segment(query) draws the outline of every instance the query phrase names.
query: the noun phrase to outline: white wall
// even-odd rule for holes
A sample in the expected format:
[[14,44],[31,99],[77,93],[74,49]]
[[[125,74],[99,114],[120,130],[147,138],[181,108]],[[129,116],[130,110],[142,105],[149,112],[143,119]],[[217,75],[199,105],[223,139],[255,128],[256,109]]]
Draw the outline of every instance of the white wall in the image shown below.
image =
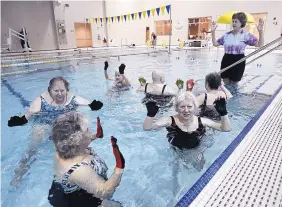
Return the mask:
[[[85,18],[90,17],[103,17],[102,2],[103,1],[63,1],[60,5],[56,3],[54,3],[54,11],[56,19],[64,19],[65,21],[66,26],[67,42],[67,47],[70,48],[76,48],[76,41],[74,27],[74,23],[77,22],[83,23]],[[102,44],[102,37],[101,40],[100,41],[96,39],[99,33],[103,38],[104,33],[104,29],[99,25],[92,23],[91,22],[92,36],[93,46],[99,46]],[[65,7],[65,4],[69,4],[69,7]]]
[[[169,19],[169,15],[165,11],[165,15],[162,16],[160,10],[160,17],[155,14],[155,18],[143,18],[143,14],[140,21],[138,14],[137,16],[138,20],[132,20],[124,22],[123,23],[120,19],[120,23],[116,22],[112,24],[108,24],[108,33],[109,39],[114,39],[113,45],[121,45],[121,37],[123,40],[123,44],[125,44],[125,39],[127,39],[127,44],[134,43],[138,45],[145,45],[146,35],[146,27],[149,26],[150,28],[150,34],[154,29],[154,20],[165,20]],[[165,0],[163,1],[156,0],[152,1],[142,1],[136,0],[138,1],[106,1],[106,6],[107,16],[115,16],[134,13],[170,4],[170,1]],[[158,43],[163,39],[168,39],[168,37],[158,37]]]
[[[7,38],[9,34],[8,29],[11,28],[20,33],[22,25],[26,26],[28,37],[31,42],[30,46],[35,50],[54,49],[58,48],[55,30],[53,9],[52,6],[52,2],[44,1],[1,1],[1,42],[2,46],[7,43]],[[22,47],[18,38],[14,37],[12,39],[13,43],[11,49],[18,51],[22,50]]]
[[[22,25],[26,25],[31,43],[31,47],[36,50],[45,49],[54,49],[58,48],[58,44],[55,24],[55,20],[65,20],[67,43],[63,48],[76,48],[76,42],[74,28],[74,22],[83,22],[86,17],[102,17],[105,15],[103,11],[103,1],[91,0],[93,1],[64,1],[60,4],[49,1],[34,1],[30,2],[24,1],[19,2],[11,1],[1,1],[1,36],[2,46],[6,41],[9,26],[14,29],[20,31]],[[146,0],[133,0],[129,1],[119,0],[106,0],[106,16],[108,17],[133,13],[171,4],[172,8],[172,20],[174,24],[177,19],[184,24],[181,30],[176,30],[175,26],[173,25],[172,38],[172,44],[176,44],[178,38],[186,41],[188,33],[188,18],[206,16],[210,16],[214,19],[223,12],[235,10],[241,10],[253,13],[268,12],[268,18],[265,29],[265,42],[267,43],[279,36],[281,32],[282,18],[282,2],[258,2],[252,1],[248,2],[238,1],[217,2],[209,1],[197,1],[157,0],[148,1]],[[165,15],[158,16],[155,13],[155,18],[149,18],[137,20],[117,23],[103,24],[91,23],[93,46],[99,46],[103,45],[102,41],[106,34],[105,26],[108,30],[108,39],[114,39],[113,45],[120,46],[122,37],[124,45],[127,38],[127,44],[134,43],[138,45],[145,45],[146,26],[150,26],[150,34],[154,29],[154,20],[168,20],[170,15],[165,12]],[[14,42],[12,50],[17,50],[21,49],[20,41],[14,38]],[[168,43],[169,36],[158,36],[158,45],[164,40]],[[273,18],[276,17],[279,25],[273,25]],[[217,31],[216,36],[222,35],[225,31]],[[101,40],[96,39],[99,33]],[[69,3],[69,7],[64,6]]]
[[[182,1],[170,0],[138,1],[140,0],[132,1],[109,1],[106,2],[107,16],[114,16],[134,13],[166,5],[171,4],[172,8],[172,20],[174,25],[176,20],[180,20],[183,24],[182,30],[176,30],[173,24],[172,39],[172,44],[177,44],[176,39],[186,40],[188,35],[188,18],[206,16],[212,16],[213,20],[214,20],[221,14],[228,11],[237,10],[245,11],[251,13],[255,13],[268,12],[265,30],[265,44],[279,37],[281,32],[282,18],[282,2],[276,1],[270,2],[266,1],[262,2],[258,2],[252,1],[248,2],[238,1],[225,1],[227,2],[222,1],[218,2],[210,1],[205,2],[203,1]],[[162,20],[169,19],[169,15],[167,14],[156,17],[156,13],[154,18],[148,18],[140,20],[135,20],[131,22],[109,24],[108,27],[109,38],[115,38],[115,45],[120,45],[120,38],[127,38],[128,43],[143,44],[145,43],[145,27],[149,25],[151,33],[154,29],[154,20]],[[168,36],[158,36],[158,44],[161,44],[161,41],[165,39],[168,44]],[[277,17],[279,25],[275,26],[272,21],[274,17]],[[225,31],[217,31],[216,35],[218,36],[222,35]]]

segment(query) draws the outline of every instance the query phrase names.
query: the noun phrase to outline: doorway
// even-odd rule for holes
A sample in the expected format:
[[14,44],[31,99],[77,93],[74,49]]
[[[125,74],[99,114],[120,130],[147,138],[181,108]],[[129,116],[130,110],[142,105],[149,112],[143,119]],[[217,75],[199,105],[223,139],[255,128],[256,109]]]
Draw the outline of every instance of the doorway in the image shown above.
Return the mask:
[[91,23],[74,23],[75,32],[76,40],[76,44],[77,48],[93,47],[91,46],[93,46],[92,42],[92,38]]

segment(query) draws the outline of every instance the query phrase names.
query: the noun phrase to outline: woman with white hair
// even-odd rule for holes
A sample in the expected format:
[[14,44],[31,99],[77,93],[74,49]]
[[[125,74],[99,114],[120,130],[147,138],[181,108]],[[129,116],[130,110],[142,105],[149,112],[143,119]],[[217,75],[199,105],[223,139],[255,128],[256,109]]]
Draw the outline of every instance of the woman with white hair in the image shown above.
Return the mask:
[[207,118],[201,118],[196,115],[198,107],[198,102],[194,95],[190,92],[181,92],[176,96],[174,104],[177,114],[173,116],[159,118],[158,120],[154,120],[154,118],[157,113],[159,109],[155,102],[150,102],[146,104],[147,109],[148,113],[143,126],[144,130],[151,130],[163,127],[167,127],[166,128],[168,132],[167,137],[171,145],[180,149],[191,149],[197,147],[199,144],[202,136],[204,135],[206,126],[220,131],[230,131],[231,127],[226,108],[226,102],[224,98],[221,98],[215,101],[214,105],[221,117],[221,121],[219,123]]
[[120,183],[123,173],[125,165],[125,160],[117,144],[117,139],[112,136],[111,139],[111,143],[116,162],[116,166],[113,173],[109,179],[107,176],[107,172],[108,168],[105,162],[90,148],[88,146],[96,136],[91,134],[88,123],[88,120],[81,114],[77,112],[69,112],[58,117],[58,119],[53,123],[52,134],[53,141],[56,149],[54,179],[50,190],[48,198],[51,205],[57,207],[80,207],[115,206],[120,206],[119,203],[109,200]]

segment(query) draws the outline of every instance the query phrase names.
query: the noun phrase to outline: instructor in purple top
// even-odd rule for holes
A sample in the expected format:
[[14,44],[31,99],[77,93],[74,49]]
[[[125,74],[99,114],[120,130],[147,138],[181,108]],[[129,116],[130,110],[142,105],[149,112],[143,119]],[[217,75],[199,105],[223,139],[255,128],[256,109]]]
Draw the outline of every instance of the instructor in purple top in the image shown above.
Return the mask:
[[[247,45],[252,46],[259,47],[263,46],[264,42],[263,33],[263,27],[264,23],[262,19],[260,19],[258,24],[257,29],[259,33],[259,39],[250,33],[244,30],[243,29],[247,22],[247,18],[244,12],[239,12],[232,15],[232,22],[233,30],[226,33],[220,38],[216,42],[215,35],[215,31],[217,26],[215,22],[213,22],[212,27],[212,37],[213,45],[216,46],[223,45],[225,53],[222,60],[221,65],[221,70],[236,62],[245,57],[244,53]],[[244,61],[221,73],[221,77],[226,84],[230,83],[234,84],[238,83],[241,79],[244,73],[245,67],[245,61]]]

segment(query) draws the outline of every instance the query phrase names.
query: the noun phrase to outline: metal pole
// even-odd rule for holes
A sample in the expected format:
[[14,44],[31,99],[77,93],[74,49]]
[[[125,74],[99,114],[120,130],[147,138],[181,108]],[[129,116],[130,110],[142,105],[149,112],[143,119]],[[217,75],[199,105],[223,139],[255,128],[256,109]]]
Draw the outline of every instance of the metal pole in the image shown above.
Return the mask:
[[169,55],[171,52],[171,39],[172,31],[172,27],[171,14],[172,8],[170,4],[170,23],[171,29],[169,39]]
[[27,44],[26,31],[24,26],[22,26],[23,34],[24,41],[25,43],[25,47],[24,45],[25,49],[24,47],[25,51],[29,50],[27,48]]
[[88,51],[87,40],[86,27],[86,21],[85,24],[85,41],[87,49]]

